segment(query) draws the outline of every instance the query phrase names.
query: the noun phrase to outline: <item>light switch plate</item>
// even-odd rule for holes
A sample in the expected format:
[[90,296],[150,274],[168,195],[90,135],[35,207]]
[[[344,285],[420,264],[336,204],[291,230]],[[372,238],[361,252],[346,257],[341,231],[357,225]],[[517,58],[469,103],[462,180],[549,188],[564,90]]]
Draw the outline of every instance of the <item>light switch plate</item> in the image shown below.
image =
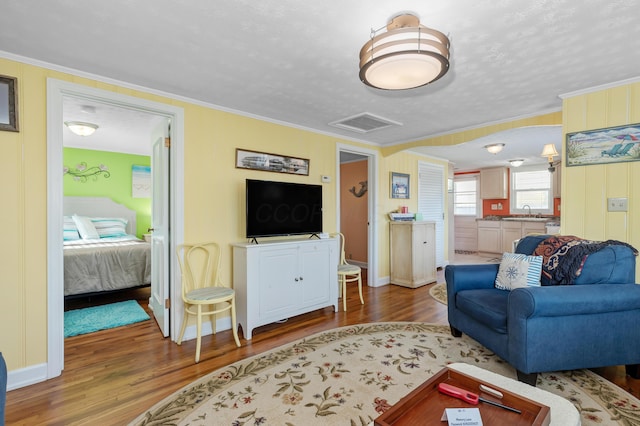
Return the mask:
[[617,211],[624,212],[628,211],[628,198],[608,198],[608,211],[612,212]]

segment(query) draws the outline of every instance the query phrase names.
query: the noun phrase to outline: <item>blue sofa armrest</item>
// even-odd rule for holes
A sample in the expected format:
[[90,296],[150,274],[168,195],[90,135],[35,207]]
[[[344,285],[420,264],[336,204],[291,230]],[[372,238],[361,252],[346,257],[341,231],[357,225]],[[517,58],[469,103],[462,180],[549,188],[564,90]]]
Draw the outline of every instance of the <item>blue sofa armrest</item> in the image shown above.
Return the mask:
[[508,301],[508,362],[523,373],[534,373],[564,369],[590,368],[611,365],[638,364],[640,357],[640,329],[636,326],[640,321],[640,284],[608,284],[519,288],[511,291]]
[[471,289],[494,288],[495,281],[499,268],[499,264],[488,263],[486,264],[447,265],[445,269],[445,278],[447,285],[447,291],[450,293],[455,293],[459,291]]

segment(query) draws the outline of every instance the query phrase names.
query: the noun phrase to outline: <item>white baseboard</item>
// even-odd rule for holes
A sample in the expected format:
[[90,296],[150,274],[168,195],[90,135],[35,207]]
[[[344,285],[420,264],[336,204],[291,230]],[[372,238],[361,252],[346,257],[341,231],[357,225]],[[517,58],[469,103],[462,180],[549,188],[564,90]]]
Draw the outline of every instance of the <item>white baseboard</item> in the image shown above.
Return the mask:
[[380,277],[374,281],[373,286],[374,287],[379,287],[390,284],[390,277],[388,276],[384,277]]
[[44,363],[17,370],[8,371],[7,382],[7,391],[9,391],[42,382],[48,379],[47,375],[48,367],[46,363]]

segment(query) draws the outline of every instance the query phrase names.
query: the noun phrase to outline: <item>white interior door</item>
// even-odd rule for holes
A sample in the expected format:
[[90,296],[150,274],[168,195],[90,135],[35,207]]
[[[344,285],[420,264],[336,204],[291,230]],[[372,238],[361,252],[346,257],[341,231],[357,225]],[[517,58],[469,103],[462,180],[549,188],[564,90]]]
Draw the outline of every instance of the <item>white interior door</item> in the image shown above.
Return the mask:
[[169,323],[170,316],[169,311],[169,255],[169,199],[168,195],[169,181],[169,146],[165,142],[168,131],[168,124],[164,122],[160,129],[154,133],[154,138],[151,161],[152,179],[151,251],[152,260],[151,283],[151,294],[149,304],[163,336],[168,337],[170,328]]
[[444,266],[444,181],[445,175],[443,166],[421,162],[419,162],[418,171],[419,176],[418,187],[418,212],[423,215],[423,220],[435,222],[436,240],[436,266],[440,267]]

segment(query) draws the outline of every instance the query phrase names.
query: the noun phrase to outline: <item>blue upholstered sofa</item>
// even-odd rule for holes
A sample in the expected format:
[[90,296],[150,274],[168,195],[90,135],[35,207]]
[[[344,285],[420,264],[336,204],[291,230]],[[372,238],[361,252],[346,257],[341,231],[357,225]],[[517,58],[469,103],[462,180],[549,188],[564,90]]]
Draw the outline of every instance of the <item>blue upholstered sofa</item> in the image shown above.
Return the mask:
[[[640,379],[640,285],[635,284],[636,254],[632,248],[622,245],[609,245],[587,256],[580,273],[571,285],[535,286],[505,290],[495,288],[494,284],[500,264],[448,265],[445,270],[448,302],[448,317],[452,334],[458,338],[463,332],[495,353],[515,368],[520,381],[535,385],[538,373],[544,372],[619,365],[627,365],[627,374]],[[519,242],[515,252],[529,255],[533,253],[539,243],[551,236],[527,236]]]

